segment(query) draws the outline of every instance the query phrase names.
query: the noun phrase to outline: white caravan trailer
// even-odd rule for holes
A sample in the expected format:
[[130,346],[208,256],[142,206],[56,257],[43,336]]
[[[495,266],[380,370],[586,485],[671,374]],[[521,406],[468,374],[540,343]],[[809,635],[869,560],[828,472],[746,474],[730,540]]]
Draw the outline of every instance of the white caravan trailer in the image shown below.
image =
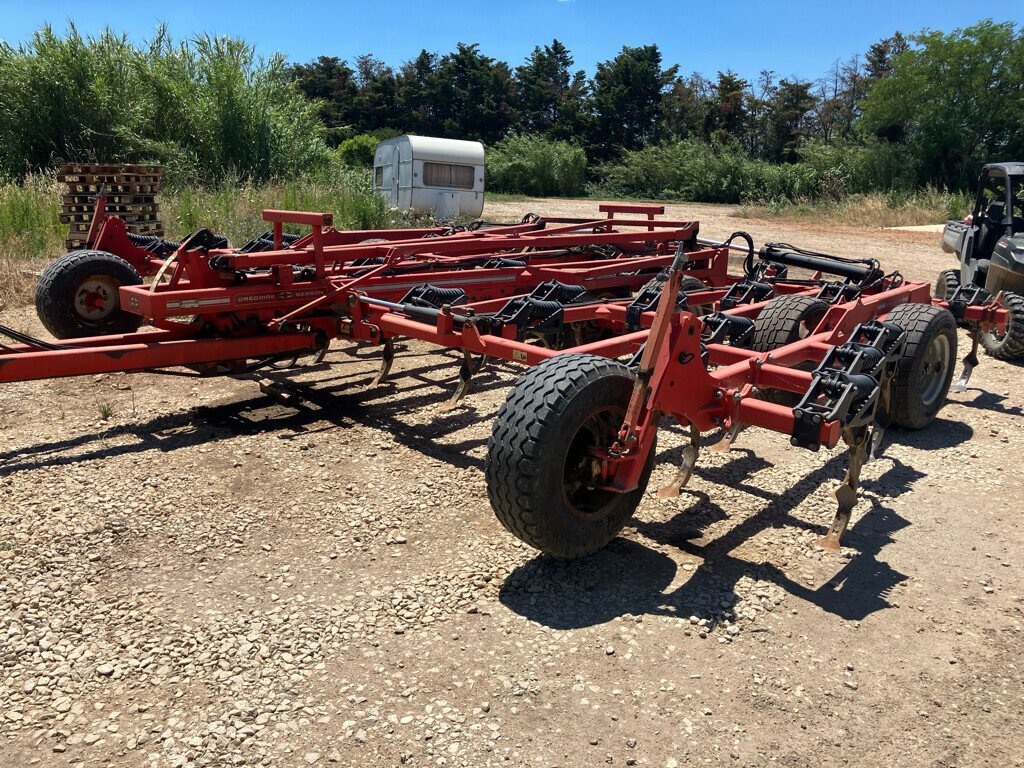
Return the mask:
[[437,219],[448,220],[458,217],[477,218],[482,214],[484,198],[484,146],[479,142],[422,136],[404,135],[380,142],[376,148],[374,158],[374,189],[385,196],[389,207],[404,211],[433,214]]

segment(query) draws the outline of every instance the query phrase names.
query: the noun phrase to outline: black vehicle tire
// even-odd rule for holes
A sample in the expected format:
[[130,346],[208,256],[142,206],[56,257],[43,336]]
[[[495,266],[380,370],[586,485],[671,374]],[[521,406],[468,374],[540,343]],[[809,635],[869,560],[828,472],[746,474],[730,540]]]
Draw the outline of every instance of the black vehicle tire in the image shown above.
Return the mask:
[[[708,286],[701,280],[695,277],[689,276],[682,276],[680,287],[681,292],[688,294],[693,292],[706,291]],[[713,305],[699,305],[694,307],[690,307],[690,311],[697,317],[713,312]],[[641,293],[651,287],[656,287],[659,283],[659,279],[656,277],[648,281],[641,289]]]
[[622,529],[641,501],[653,466],[656,446],[652,446],[636,489],[624,494],[587,487],[583,479],[590,471],[589,447],[598,443],[609,447],[622,422],[634,384],[634,374],[623,364],[599,356],[569,353],[551,358],[530,369],[520,378],[495,418],[484,468],[490,503],[502,525],[525,543],[549,555],[564,558],[579,558],[602,548]]
[[[784,295],[771,299],[754,322],[755,329],[751,348],[757,352],[770,352],[804,338],[813,332],[829,308],[829,304],[823,300],[810,296],[794,295]],[[759,397],[767,401],[792,407],[802,398],[796,393],[774,389],[762,389]],[[812,361],[793,366],[802,370],[812,370],[815,366]]]
[[955,292],[960,285],[960,271],[951,269],[940,272],[937,279],[933,293],[934,297],[942,301],[947,301]]
[[1024,298],[1021,294],[1010,292],[1004,292],[1003,297],[1010,313],[1006,333],[986,332],[981,335],[981,344],[990,356],[1003,360],[1016,360],[1024,357]]
[[81,250],[67,253],[54,261],[45,269],[37,285],[35,300],[37,315],[46,329],[58,339],[129,333],[137,331],[142,322],[141,316],[120,310],[118,288],[124,285],[140,285],[143,281],[138,272],[127,261],[107,252],[91,250]]
[[908,429],[921,429],[929,425],[944,404],[953,376],[957,350],[957,336],[955,319],[947,309],[927,304],[910,303],[899,305],[889,312],[885,320],[901,326],[907,333],[907,343],[891,385],[890,400],[890,417],[894,425]]

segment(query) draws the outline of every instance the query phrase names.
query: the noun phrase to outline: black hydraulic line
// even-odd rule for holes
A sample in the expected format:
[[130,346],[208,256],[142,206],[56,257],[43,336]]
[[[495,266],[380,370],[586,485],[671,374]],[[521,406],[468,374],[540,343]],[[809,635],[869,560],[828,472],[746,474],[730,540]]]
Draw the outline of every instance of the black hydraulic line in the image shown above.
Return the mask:
[[[419,306],[409,303],[398,303],[361,295],[359,298],[362,302],[391,309],[400,311],[411,317],[428,318],[434,320],[441,314],[448,314],[439,309]],[[475,318],[466,315],[450,313],[455,322],[464,324]]]
[[22,333],[12,328],[0,324],[0,335],[6,336],[20,343],[41,349],[54,351],[58,350],[69,349],[69,347],[44,341]]
[[767,243],[759,250],[758,255],[762,260],[799,268],[836,275],[860,282],[872,281],[882,274],[879,263],[873,259],[852,259],[806,250],[784,243]]

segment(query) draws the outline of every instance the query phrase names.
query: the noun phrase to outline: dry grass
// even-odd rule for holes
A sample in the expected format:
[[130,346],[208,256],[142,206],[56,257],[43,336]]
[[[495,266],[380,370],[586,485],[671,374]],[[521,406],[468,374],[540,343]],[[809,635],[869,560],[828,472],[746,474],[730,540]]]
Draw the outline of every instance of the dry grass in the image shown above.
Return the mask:
[[835,203],[812,203],[804,201],[774,205],[743,205],[737,215],[755,218],[773,218],[798,221],[815,221],[825,223],[876,228],[944,223],[947,219],[961,219],[970,209],[970,200],[963,194],[928,189],[912,193],[896,192],[851,195]]
[[48,261],[45,257],[26,258],[24,251],[6,246],[0,246],[0,308],[20,306],[28,303],[32,300],[37,280],[37,273],[43,269]]
[[[316,177],[256,186],[227,180],[216,188],[168,188],[160,194],[161,212],[167,238],[177,240],[201,227],[207,227],[228,237],[233,244],[241,244],[270,228],[259,216],[264,208],[333,212],[338,228],[377,228],[388,224],[391,217],[382,198],[372,193],[368,172],[334,167]],[[61,196],[66,193],[66,187],[49,174],[30,176],[18,183],[0,183],[0,304],[16,307],[31,300],[36,280],[33,274],[64,252],[67,227],[59,222]]]

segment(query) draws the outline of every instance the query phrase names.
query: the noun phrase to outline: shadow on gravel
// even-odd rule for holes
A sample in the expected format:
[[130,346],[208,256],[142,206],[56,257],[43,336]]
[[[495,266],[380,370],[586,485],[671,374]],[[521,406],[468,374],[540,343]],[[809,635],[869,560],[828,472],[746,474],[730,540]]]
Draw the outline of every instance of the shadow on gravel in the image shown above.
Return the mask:
[[[429,425],[407,424],[401,417],[417,410],[446,403],[458,381],[458,359],[405,369],[402,364],[426,354],[410,353],[397,356],[392,379],[376,387],[368,387],[375,373],[363,371],[346,375],[340,365],[337,375],[329,375],[308,383],[288,380],[287,374],[269,373],[268,378],[283,382],[302,399],[286,406],[266,394],[214,406],[202,406],[180,413],[163,415],[144,422],[117,426],[98,432],[18,450],[0,452],[0,478],[21,471],[153,451],[168,452],[186,447],[211,443],[237,435],[271,434],[285,441],[361,424],[389,432],[397,443],[456,466],[482,468],[483,460],[468,454],[486,443],[486,437],[441,444],[436,439],[493,419],[494,409],[479,410],[471,394],[507,383],[506,374],[519,368],[502,362],[490,363],[475,377],[469,394],[455,409],[436,413]],[[103,445],[107,440],[132,440],[119,445]],[[429,376],[440,369],[449,373],[442,377]],[[401,397],[384,403],[397,394]]]
[[[925,474],[886,454],[876,460],[889,465],[877,479],[862,482],[860,494],[872,507],[860,513],[844,536],[843,545],[858,551],[824,585],[810,588],[771,563],[753,562],[731,553],[767,528],[798,527],[824,534],[828,521],[813,525],[791,517],[790,511],[824,484],[835,486],[845,473],[845,455],[835,455],[780,496],[749,485],[737,478],[739,471],[751,472],[770,465],[744,449],[733,449],[732,454],[743,453],[737,460],[699,473],[706,479],[746,491],[768,500],[760,510],[714,540],[704,540],[704,529],[729,515],[705,492],[686,489],[679,498],[680,506],[691,504],[670,520],[661,522],[631,521],[636,531],[654,542],[689,554],[702,560],[685,582],[669,591],[677,572],[673,558],[643,544],[619,538],[602,551],[581,560],[567,562],[540,556],[514,570],[500,590],[500,601],[513,611],[552,628],[563,629],[591,626],[628,613],[705,618],[711,628],[726,618],[735,619],[730,606],[738,599],[734,587],[744,577],[773,584],[829,613],[847,620],[860,620],[889,606],[888,595],[906,576],[878,558],[882,550],[909,522],[881,500],[908,492]],[[949,448],[970,439],[973,432],[967,425],[940,419],[925,431],[889,433],[890,440],[922,450]]]
[[970,387],[966,392],[977,392],[976,396],[970,400],[952,400],[957,404],[969,408],[974,408],[1006,415],[1018,416],[1024,415],[1024,411],[1018,406],[1007,407],[1003,403],[1009,398],[990,392]]

